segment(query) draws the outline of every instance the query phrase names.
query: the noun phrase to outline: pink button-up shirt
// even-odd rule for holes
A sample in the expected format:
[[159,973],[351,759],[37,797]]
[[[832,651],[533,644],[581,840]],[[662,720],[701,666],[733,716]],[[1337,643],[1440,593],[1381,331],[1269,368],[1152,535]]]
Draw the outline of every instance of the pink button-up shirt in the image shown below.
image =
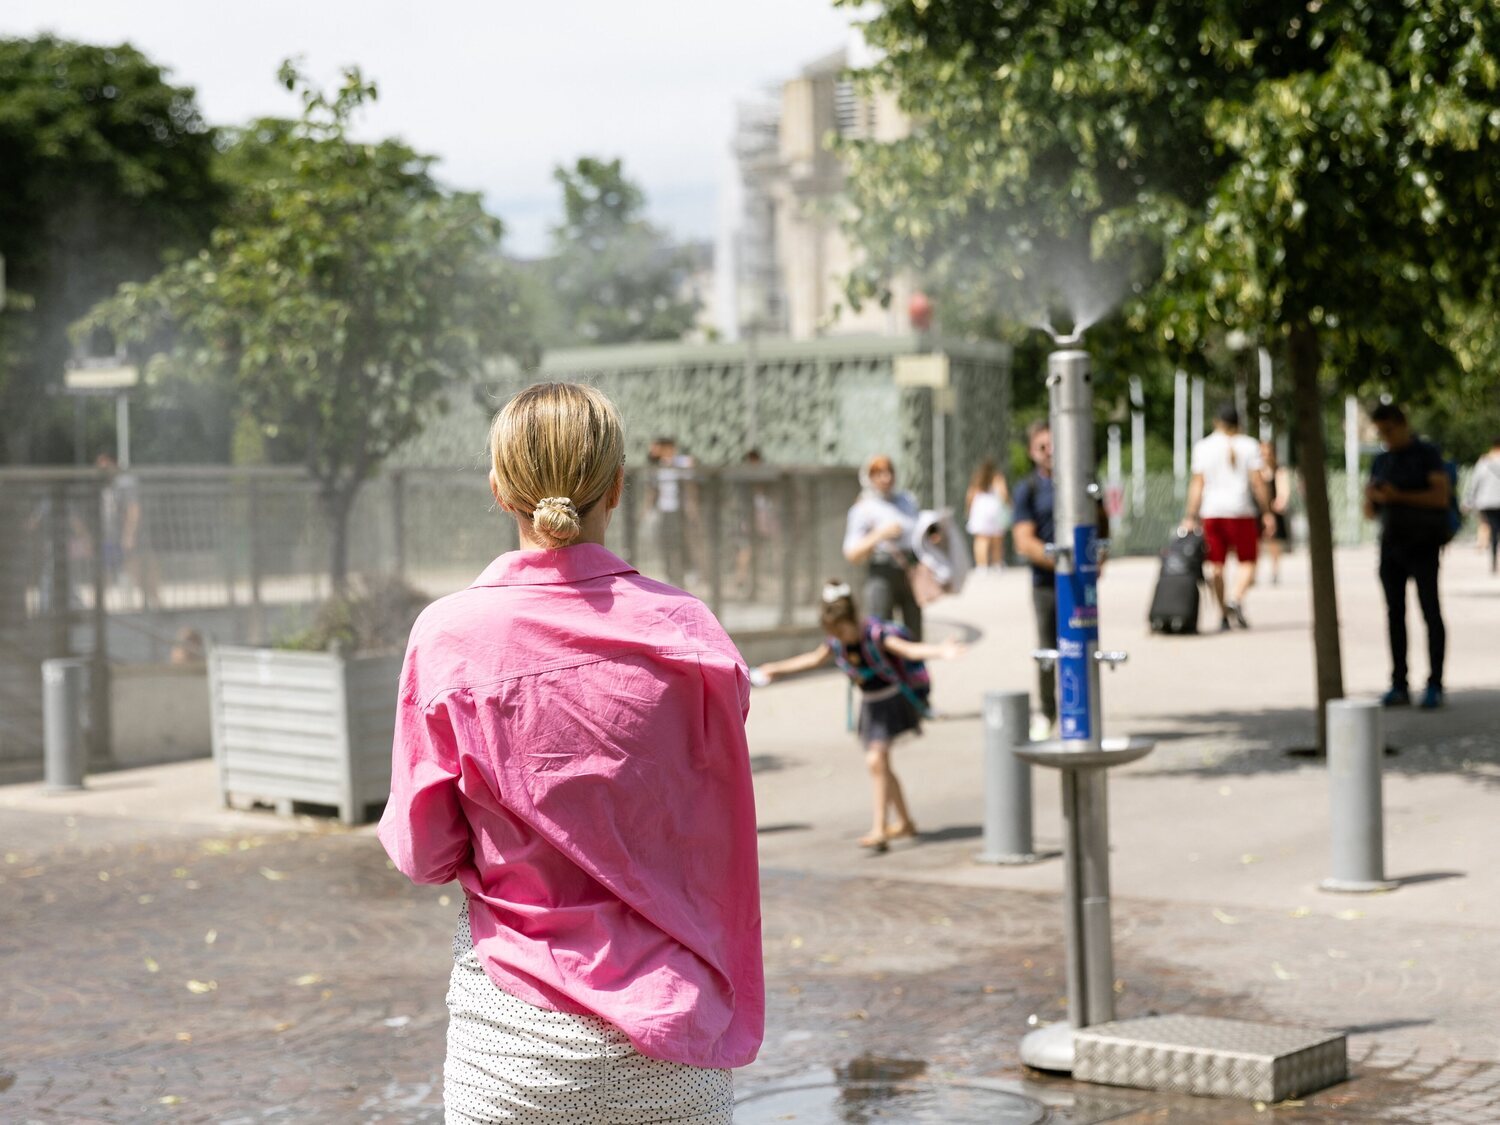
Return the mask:
[[704,604],[684,592],[642,576],[602,546],[583,544],[556,550],[511,552],[496,559],[471,587],[428,606],[412,630],[400,684],[391,794],[378,835],[399,870],[419,884],[458,880],[468,897],[475,949],[490,978],[504,991],[542,1008],[598,1015],[621,1029],[646,1056],[705,1067],[739,1067],[754,1059],[763,1035],[764,1000],[755,815],[744,720],[748,709],[748,673],[734,645]]

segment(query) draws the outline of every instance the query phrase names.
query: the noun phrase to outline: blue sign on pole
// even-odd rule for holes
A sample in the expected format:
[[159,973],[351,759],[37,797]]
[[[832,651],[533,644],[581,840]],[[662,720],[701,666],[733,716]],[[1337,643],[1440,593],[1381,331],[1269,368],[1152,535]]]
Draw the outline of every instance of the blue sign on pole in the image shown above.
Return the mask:
[[1071,573],[1058,575],[1056,580],[1058,640],[1058,707],[1061,739],[1065,741],[1087,741],[1092,739],[1091,665],[1098,642],[1098,605],[1097,601],[1098,547],[1097,528],[1090,525],[1073,528],[1073,564]]

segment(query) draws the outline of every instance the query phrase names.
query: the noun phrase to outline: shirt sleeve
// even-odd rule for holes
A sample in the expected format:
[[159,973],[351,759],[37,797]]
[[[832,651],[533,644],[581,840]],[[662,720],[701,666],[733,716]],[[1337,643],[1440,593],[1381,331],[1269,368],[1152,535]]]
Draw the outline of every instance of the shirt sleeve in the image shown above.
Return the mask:
[[458,791],[459,768],[456,741],[444,701],[439,700],[423,707],[403,689],[399,698],[393,752],[391,793],[376,834],[396,867],[412,881],[421,884],[443,884],[454,879],[458,871],[470,858],[472,845],[467,818],[461,806]]
[[850,550],[872,530],[864,502],[860,501],[849,509],[842,549],[846,552]]
[[1012,498],[1012,524],[1023,522],[1030,522],[1035,525],[1038,521],[1034,509],[1033,488],[1029,477],[1018,484]]
[[1206,446],[1203,440],[1193,443],[1190,461],[1190,473],[1194,475],[1206,472],[1207,453]]
[[1250,471],[1260,471],[1264,466],[1264,461],[1260,449],[1260,443],[1250,439],[1245,445],[1247,455],[1246,460]]

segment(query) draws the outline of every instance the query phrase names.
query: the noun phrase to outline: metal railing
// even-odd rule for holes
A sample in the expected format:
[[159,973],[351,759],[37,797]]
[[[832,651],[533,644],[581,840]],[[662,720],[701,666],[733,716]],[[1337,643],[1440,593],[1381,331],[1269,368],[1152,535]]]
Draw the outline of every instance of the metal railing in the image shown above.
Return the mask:
[[[91,470],[0,470],[0,762],[40,753],[40,662],[49,657],[90,656],[99,662],[167,661],[185,631],[214,642],[268,642],[301,628],[329,592],[330,531],[314,482],[298,469],[148,468],[114,475]],[[607,544],[643,572],[684,587],[704,599],[732,632],[812,626],[822,581],[850,573],[841,551],[845,517],[858,488],[853,469],[762,466],[674,469],[665,489],[658,470],[643,465],[628,470],[626,493],[609,529]],[[350,519],[350,571],[358,583],[397,577],[431,598],[468,585],[495,556],[517,546],[515,523],[494,508],[482,470],[405,468],[383,474],[363,487]],[[1169,538],[1182,513],[1181,493],[1169,474],[1152,474],[1139,498],[1125,481],[1111,533],[1115,555],[1155,554]],[[1336,543],[1369,541],[1374,529],[1362,520],[1341,473],[1332,473],[1330,487]],[[1302,522],[1294,499],[1293,534]]]

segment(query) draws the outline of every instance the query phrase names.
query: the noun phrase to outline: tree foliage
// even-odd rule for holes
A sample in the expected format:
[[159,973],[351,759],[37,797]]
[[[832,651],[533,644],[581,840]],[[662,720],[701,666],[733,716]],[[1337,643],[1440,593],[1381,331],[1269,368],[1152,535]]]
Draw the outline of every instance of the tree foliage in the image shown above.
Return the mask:
[[90,46],[43,35],[34,39],[0,39],[0,251],[5,257],[8,299],[0,320],[0,409],[9,457],[20,460],[43,452],[34,441],[48,401],[44,392],[56,385],[70,352],[68,325],[124,280],[148,277],[159,269],[167,252],[196,249],[207,237],[223,199],[213,175],[214,133],[201,119],[192,88],[169,84],[160,68],[131,46]]
[[552,231],[552,257],[548,269],[559,324],[550,343],[584,345],[679,339],[692,327],[698,310],[695,302],[682,296],[682,281],[689,264],[683,253],[674,248],[667,236],[643,218],[644,196],[640,188],[625,176],[621,161],[582,157],[571,168],[559,167],[553,173],[563,192],[564,221]]
[[128,284],[95,311],[83,327],[106,326],[161,368],[214,374],[230,382],[240,402],[266,433],[297,449],[318,483],[334,529],[332,576],[341,589],[347,573],[347,516],[360,485],[447,400],[454,388],[478,378],[487,359],[531,350],[512,272],[498,253],[501,227],[472,194],[444,192],[431,177],[431,161],[395,139],[365,144],[349,137],[350,117],[376,90],[352,69],[332,97],[310,88],[288,64],[280,76],[303,100],[303,114],[293,122],[259,122],[239,136],[233,163],[244,183],[207,248],[144,283]]
[[876,271],[854,280],[867,293],[891,263],[918,264],[938,280],[954,282],[956,302],[1025,323],[1059,302],[1086,316],[1121,297],[1131,324],[1170,349],[1191,350],[1225,327],[1263,334],[1308,324],[1338,347],[1360,345],[1393,366],[1417,354],[1427,362],[1449,350],[1451,333],[1439,293],[1474,297],[1494,268],[1493,249],[1473,234],[1500,209],[1500,23],[1484,5],[1438,0],[1315,0],[1189,5],[1093,0],[979,3],[888,0],[866,31],[883,56],[866,78],[895,87],[919,126],[904,142],[850,144],[857,233]]
[[1199,355],[1234,328],[1283,352],[1293,375],[1292,408],[1308,491],[1320,701],[1342,693],[1324,462],[1321,403],[1332,390],[1383,389],[1408,398],[1431,397],[1461,372],[1495,387],[1495,338],[1482,325],[1500,274],[1494,236],[1500,216],[1500,21],[1492,5],[1466,0],[1213,0],[1191,5],[1158,0],[883,0],[865,31],[881,57],[866,79],[893,88],[918,125],[906,141],[849,145],[855,238],[868,253],[869,269],[850,283],[853,296],[869,295],[896,266],[918,266],[960,315],[996,315],[1023,325],[1060,303],[1088,322],[1119,301],[1112,330],[1089,338],[1104,367],[1127,367],[1132,358],[1112,351],[1133,336],[1175,360]]

